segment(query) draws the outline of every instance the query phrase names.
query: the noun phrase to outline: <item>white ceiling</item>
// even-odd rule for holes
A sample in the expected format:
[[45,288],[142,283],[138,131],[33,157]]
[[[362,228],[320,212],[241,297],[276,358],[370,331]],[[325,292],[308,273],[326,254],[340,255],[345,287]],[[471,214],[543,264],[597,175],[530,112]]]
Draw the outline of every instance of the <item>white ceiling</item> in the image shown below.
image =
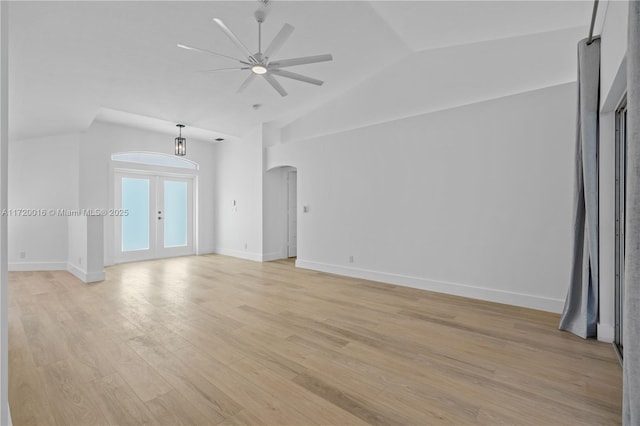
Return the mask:
[[[257,79],[242,95],[235,92],[250,71],[203,73],[199,71],[213,68],[235,66],[234,61],[178,49],[176,43],[189,44],[237,57],[236,48],[212,22],[212,17],[219,17],[252,49],[257,50],[257,27],[252,14],[260,5],[259,1],[133,2],[14,2],[10,4],[10,130],[12,138],[18,139],[86,130],[95,118],[145,127],[152,123],[184,123],[197,130],[202,137],[230,137],[242,135],[260,123],[274,121],[285,123],[331,100],[380,71],[396,64],[413,52],[580,26],[588,28],[592,1],[544,2],[503,1],[499,2],[425,1],[272,1],[263,30],[263,44],[267,44],[286,22],[297,28],[277,56],[283,58],[332,53],[335,61],[295,67],[290,70],[324,80],[325,84],[319,87],[286,79],[279,79],[290,95],[282,99],[263,79]],[[259,110],[253,110],[252,104],[263,104]]]

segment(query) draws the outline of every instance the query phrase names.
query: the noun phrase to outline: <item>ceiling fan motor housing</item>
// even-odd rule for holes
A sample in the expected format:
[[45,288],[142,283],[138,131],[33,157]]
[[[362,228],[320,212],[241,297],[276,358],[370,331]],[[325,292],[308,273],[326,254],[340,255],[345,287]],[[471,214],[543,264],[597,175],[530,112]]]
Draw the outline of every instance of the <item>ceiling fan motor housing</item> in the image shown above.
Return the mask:
[[254,17],[257,22],[261,24],[262,23],[263,23],[266,17],[266,11],[262,9],[259,9],[254,12]]

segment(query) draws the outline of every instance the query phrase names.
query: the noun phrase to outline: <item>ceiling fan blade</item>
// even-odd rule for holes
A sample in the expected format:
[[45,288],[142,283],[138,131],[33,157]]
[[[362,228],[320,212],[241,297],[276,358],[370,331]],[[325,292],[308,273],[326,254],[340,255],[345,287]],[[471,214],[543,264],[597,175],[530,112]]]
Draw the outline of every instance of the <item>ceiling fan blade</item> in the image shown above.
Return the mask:
[[268,71],[275,75],[300,81],[320,86],[324,83],[323,81],[295,73],[284,70],[276,69],[272,69]]
[[331,54],[323,54],[325,55],[320,55],[288,59],[280,60],[276,60],[269,63],[269,67],[278,68],[300,65],[307,64],[329,61],[333,59]]
[[177,44],[177,47],[187,50],[196,51],[202,53],[211,54],[211,55],[223,57],[235,60],[248,65],[249,63],[240,59],[230,56],[218,53],[204,49],[194,47],[181,44]]
[[287,96],[287,92],[273,76],[269,74],[264,74],[263,76],[268,83],[282,96]]
[[250,62],[257,63],[258,61],[254,58],[252,53],[249,50],[238,38],[223,22],[223,21],[218,18],[213,18],[213,20],[221,29],[234,44],[246,55]]
[[267,57],[267,58],[277,53],[290,36],[294,30],[294,27],[289,24],[285,23],[280,31],[272,41],[265,51],[263,56]]
[[247,70],[251,68],[249,67],[234,67],[230,68],[222,68],[206,70],[201,70],[198,72],[203,73],[210,73],[222,71],[241,70]]
[[249,76],[247,78],[241,85],[238,89],[236,93],[240,93],[244,91],[247,87],[254,79],[256,75],[252,71]]

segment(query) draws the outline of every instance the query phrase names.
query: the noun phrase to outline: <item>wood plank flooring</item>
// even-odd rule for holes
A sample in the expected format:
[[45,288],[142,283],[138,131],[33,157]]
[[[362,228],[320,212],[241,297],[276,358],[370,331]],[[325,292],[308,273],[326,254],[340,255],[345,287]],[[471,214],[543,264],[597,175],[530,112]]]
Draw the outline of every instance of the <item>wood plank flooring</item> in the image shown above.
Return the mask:
[[9,399],[14,425],[348,425],[511,424],[552,425],[619,424],[621,420],[621,369],[610,345],[581,339],[557,330],[558,315],[298,269],[289,261],[258,263],[221,256],[209,255],[119,265],[107,268],[107,281],[86,286],[67,272],[10,272],[9,327]]

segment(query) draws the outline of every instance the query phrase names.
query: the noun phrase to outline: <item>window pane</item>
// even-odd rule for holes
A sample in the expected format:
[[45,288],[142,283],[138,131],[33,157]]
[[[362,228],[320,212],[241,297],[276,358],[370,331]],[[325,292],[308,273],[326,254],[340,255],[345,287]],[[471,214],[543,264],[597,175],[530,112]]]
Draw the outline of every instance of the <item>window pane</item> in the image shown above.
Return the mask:
[[122,252],[149,249],[149,179],[122,178],[122,208],[128,211],[128,215],[122,217]]
[[187,245],[187,183],[175,181],[164,181],[164,247],[178,247]]

